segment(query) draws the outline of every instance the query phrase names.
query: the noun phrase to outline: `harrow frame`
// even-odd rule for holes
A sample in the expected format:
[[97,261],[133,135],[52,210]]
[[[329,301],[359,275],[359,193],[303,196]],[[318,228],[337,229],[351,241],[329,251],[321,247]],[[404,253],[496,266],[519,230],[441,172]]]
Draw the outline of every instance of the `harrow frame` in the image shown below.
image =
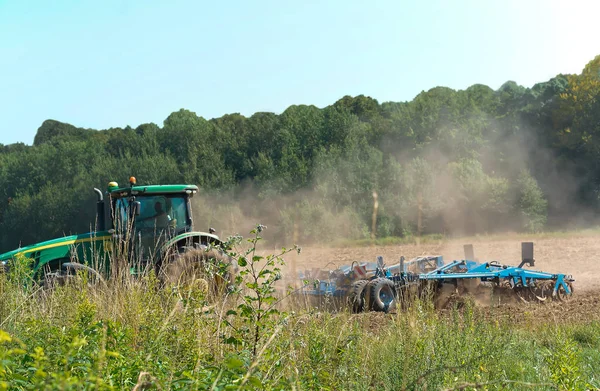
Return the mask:
[[[370,289],[372,284],[382,284],[382,280],[389,280],[387,290],[383,294],[389,301],[389,287],[393,285],[394,297],[398,298],[400,290],[409,286],[421,286],[433,282],[440,286],[451,284],[457,288],[460,281],[477,280],[493,286],[512,290],[523,300],[523,293],[532,294],[538,301],[546,301],[548,290],[551,286],[551,296],[560,300],[570,297],[573,292],[572,284],[574,280],[571,275],[538,271],[523,268],[524,265],[534,266],[533,242],[523,242],[522,247],[522,260],[519,266],[508,266],[495,261],[480,263],[476,261],[472,245],[464,245],[465,259],[444,264],[442,255],[418,257],[406,262],[401,258],[398,264],[386,268],[381,256],[377,256],[377,263],[357,262],[328,271],[317,270],[305,276],[301,271],[300,278],[312,280],[313,284],[307,284],[300,289],[299,293],[309,297],[328,298],[335,302],[353,300],[367,300],[366,304],[362,303],[358,306],[351,303],[356,313],[365,308],[388,312],[391,308],[395,307],[395,303],[379,303],[379,307],[367,303],[378,298],[368,297],[373,290],[378,295],[381,289]],[[365,280],[369,282],[358,284],[362,286],[357,298],[357,283]]]

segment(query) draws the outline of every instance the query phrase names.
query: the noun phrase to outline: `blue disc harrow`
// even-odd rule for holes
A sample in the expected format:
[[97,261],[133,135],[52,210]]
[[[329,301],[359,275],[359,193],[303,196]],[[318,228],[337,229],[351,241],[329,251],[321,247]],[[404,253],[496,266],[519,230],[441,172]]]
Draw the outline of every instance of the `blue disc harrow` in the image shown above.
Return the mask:
[[523,242],[522,247],[522,262],[517,266],[504,265],[496,261],[479,263],[475,259],[472,245],[465,245],[465,259],[444,264],[442,256],[425,256],[406,261],[401,257],[398,263],[388,267],[384,263],[382,257],[377,257],[377,263],[357,262],[328,271],[316,270],[301,272],[299,277],[306,283],[298,292],[306,297],[320,299],[316,302],[335,303],[336,307],[349,306],[354,313],[371,310],[387,312],[395,308],[400,296],[411,289],[421,292],[429,289],[435,294],[442,291],[448,291],[448,286],[458,294],[469,290],[465,286],[483,286],[497,292],[509,292],[519,299],[526,302],[543,302],[547,300],[566,300],[572,296],[574,279],[569,275],[536,271],[525,267],[535,267],[532,242]]

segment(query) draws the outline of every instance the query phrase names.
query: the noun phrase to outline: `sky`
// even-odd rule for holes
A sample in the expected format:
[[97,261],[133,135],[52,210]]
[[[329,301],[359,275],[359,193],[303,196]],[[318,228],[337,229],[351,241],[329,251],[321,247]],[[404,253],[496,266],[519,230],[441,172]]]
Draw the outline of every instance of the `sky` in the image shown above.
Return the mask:
[[452,1],[354,0],[287,1],[277,0],[228,1],[80,0],[0,0],[0,144],[31,143],[43,120],[53,119],[86,128],[102,129],[153,122],[160,126],[171,112],[184,108],[208,119],[231,113],[251,114],[262,111],[280,113],[293,104],[312,104],[322,108],[347,95],[368,95],[381,102],[412,100],[418,93],[440,85],[462,90],[478,82],[496,89],[509,79],[527,87],[561,74],[577,73],[600,52],[600,41],[597,26],[600,2],[575,0],[456,0]]

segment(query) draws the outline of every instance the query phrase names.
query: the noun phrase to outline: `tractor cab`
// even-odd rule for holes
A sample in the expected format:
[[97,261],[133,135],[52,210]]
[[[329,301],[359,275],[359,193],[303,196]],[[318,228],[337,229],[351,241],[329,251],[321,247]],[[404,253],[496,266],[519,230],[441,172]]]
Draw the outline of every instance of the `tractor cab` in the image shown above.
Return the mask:
[[130,187],[119,187],[116,182],[110,182],[108,188],[108,198],[109,212],[107,228],[120,239],[121,249],[135,256],[136,259],[145,260],[159,256],[161,248],[173,238],[193,230],[190,200],[198,190],[197,186],[191,185],[156,185],[138,186],[135,177],[130,177]]

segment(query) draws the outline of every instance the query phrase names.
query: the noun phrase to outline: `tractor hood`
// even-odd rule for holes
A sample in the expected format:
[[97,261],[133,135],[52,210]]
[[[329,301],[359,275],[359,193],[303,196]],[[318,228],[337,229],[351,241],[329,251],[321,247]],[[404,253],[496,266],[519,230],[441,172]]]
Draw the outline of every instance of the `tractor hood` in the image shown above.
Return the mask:
[[68,236],[54,239],[19,248],[0,255],[0,261],[8,260],[18,255],[26,255],[33,252],[79,243],[90,242],[106,237],[110,237],[109,232],[91,232],[93,233],[88,233]]
[[[8,260],[20,254],[25,255],[34,252],[72,244],[88,242],[111,237],[110,233],[106,232],[94,232],[68,236],[37,243],[0,254],[0,261]],[[206,237],[210,242],[217,243],[221,242],[218,236],[207,232],[187,232],[170,239],[164,246],[167,247],[178,241],[188,237],[197,236]]]

